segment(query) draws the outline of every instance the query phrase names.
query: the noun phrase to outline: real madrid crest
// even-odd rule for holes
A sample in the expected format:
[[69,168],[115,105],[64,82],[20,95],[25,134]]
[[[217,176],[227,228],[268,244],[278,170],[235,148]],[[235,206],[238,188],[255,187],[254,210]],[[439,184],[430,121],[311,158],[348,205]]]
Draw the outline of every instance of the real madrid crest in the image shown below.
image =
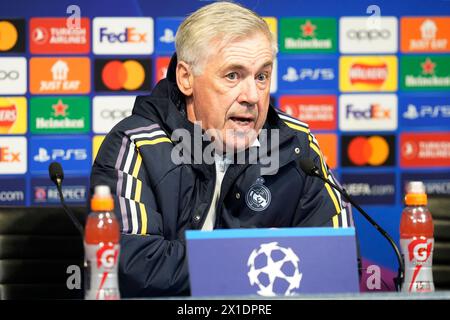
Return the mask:
[[249,189],[246,195],[246,203],[249,208],[254,211],[262,211],[266,209],[270,205],[271,199],[271,193],[269,189],[264,185],[265,180],[260,176],[253,185]]

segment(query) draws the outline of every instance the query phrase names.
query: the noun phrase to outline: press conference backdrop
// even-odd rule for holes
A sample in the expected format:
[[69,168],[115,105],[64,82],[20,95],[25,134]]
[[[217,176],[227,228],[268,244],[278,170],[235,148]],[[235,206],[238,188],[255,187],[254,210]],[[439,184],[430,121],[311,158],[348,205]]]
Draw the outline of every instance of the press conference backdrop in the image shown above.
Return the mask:
[[[405,182],[413,178],[425,181],[430,196],[446,198],[450,192],[450,0],[416,1],[348,1],[286,1],[250,0],[241,2],[264,17],[278,40],[279,51],[273,76],[271,95],[279,108],[309,124],[316,136],[328,162],[349,192],[398,242],[398,228]],[[48,165],[53,160],[61,162],[66,173],[64,192],[66,200],[73,205],[82,205],[87,202],[90,167],[104,136],[114,124],[130,114],[135,96],[149,93],[152,87],[165,75],[170,57],[174,50],[174,38],[178,25],[187,14],[212,1],[121,1],[117,0],[99,1],[74,0],[68,1],[33,1],[16,0],[0,2],[0,205],[58,205],[58,195],[46,173]],[[362,276],[368,277],[380,268],[385,284],[373,283],[363,289],[377,290],[392,286],[390,281],[396,270],[396,260],[388,245],[359,215],[355,214],[364,267],[369,269]]]

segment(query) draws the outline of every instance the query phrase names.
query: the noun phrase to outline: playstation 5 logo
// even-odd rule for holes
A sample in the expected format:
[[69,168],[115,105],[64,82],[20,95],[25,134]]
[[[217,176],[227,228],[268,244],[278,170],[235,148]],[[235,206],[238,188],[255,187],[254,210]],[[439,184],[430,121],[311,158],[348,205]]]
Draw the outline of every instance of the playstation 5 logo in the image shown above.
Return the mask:
[[419,116],[416,106],[412,104],[409,104],[407,108],[407,111],[403,113],[403,117],[407,119],[412,119],[410,120],[417,119]]
[[86,149],[66,149],[68,150],[60,149],[53,149],[50,157],[47,149],[39,147],[38,154],[33,157],[34,161],[43,163],[50,160],[56,160],[60,159],[65,161],[70,160],[82,161],[87,159],[87,153]]
[[164,43],[173,43],[175,40],[175,36],[173,30],[168,28],[166,28],[164,29],[164,33],[159,39],[160,41]]
[[334,80],[335,78],[334,72],[332,68],[301,68],[298,73],[294,67],[288,67],[286,74],[283,75],[282,78],[284,81],[291,82],[306,80],[313,80],[311,81],[320,80]]

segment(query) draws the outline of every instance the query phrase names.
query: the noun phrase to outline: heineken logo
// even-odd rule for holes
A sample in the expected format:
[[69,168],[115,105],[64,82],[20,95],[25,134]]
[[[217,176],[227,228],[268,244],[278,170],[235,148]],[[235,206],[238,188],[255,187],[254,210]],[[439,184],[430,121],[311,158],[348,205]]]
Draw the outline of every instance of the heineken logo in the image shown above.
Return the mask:
[[349,71],[350,81],[352,85],[357,84],[366,84],[376,86],[380,86],[386,81],[388,74],[388,68],[386,63],[378,64],[374,64],[356,63],[351,66]]
[[282,18],[280,21],[280,37],[281,51],[288,52],[332,52],[336,51],[336,42],[337,34],[336,19],[330,18],[313,18],[309,19],[297,18]]
[[307,20],[305,24],[301,25],[300,28],[302,32],[302,36],[305,37],[313,37],[315,36],[314,32],[317,27],[308,20]]
[[404,56],[401,61],[402,67],[402,88],[408,90],[421,89],[425,90],[430,89],[437,89],[450,90],[450,57],[444,56],[425,57],[415,56]]
[[30,117],[31,133],[83,133],[88,132],[90,123],[89,100],[87,97],[68,97],[66,98],[32,98],[30,106]]

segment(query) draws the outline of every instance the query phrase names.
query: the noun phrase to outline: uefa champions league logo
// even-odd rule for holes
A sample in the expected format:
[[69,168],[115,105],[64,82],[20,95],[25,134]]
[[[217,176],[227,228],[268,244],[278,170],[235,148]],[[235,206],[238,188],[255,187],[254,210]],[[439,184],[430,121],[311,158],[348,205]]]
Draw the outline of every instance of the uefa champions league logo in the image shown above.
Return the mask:
[[302,275],[299,271],[299,258],[291,248],[286,248],[279,246],[277,242],[261,244],[259,248],[253,250],[249,257],[247,264],[249,268],[248,275],[251,286],[257,285],[258,289],[257,294],[268,297],[280,295],[290,296],[295,294],[294,290],[299,289]]

